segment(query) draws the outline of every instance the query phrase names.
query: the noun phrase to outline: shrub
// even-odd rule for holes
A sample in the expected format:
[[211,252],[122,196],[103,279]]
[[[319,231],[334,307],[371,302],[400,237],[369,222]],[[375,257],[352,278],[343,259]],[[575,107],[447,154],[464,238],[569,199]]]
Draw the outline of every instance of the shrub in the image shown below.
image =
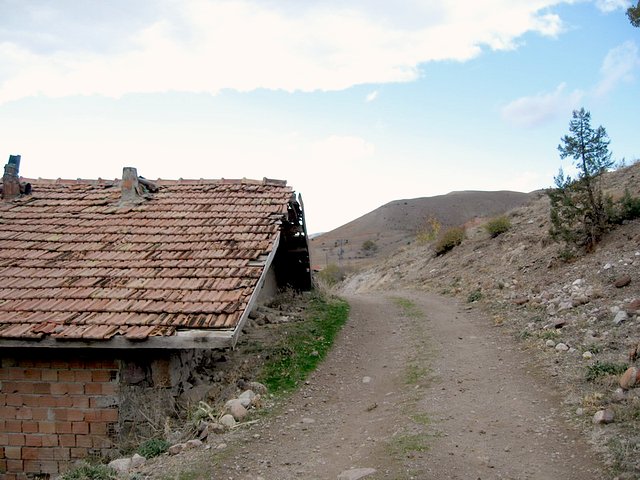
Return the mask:
[[636,197],[632,197],[628,189],[625,190],[623,197],[613,206],[612,221],[616,223],[621,223],[627,220],[632,220],[640,218],[640,198]]
[[620,375],[625,372],[629,365],[624,364],[609,362],[601,362],[599,361],[587,367],[586,380],[592,382],[601,377],[609,375]]
[[321,282],[330,287],[335,285],[343,281],[347,277],[345,269],[335,264],[332,263],[327,265],[324,269],[317,273],[317,277]]
[[511,227],[511,223],[507,216],[503,215],[490,220],[484,225],[484,228],[491,237],[494,238],[501,234],[507,232]]
[[434,248],[436,255],[442,255],[446,253],[462,243],[465,235],[465,231],[463,227],[453,227],[444,231],[437,241]]
[[471,292],[470,292],[467,298],[467,303],[473,303],[478,301],[482,299],[483,295],[481,289],[479,288],[475,290]]
[[83,462],[61,475],[60,480],[116,480],[117,476],[115,471],[106,465],[96,464],[91,464]]
[[137,451],[137,453],[146,458],[149,459],[160,455],[167,451],[170,445],[170,443],[163,439],[150,439],[141,444]]
[[438,236],[440,232],[441,228],[441,224],[437,218],[433,217],[429,217],[423,226],[422,226],[417,230],[416,237],[417,241],[422,244],[431,242],[435,240]]
[[363,242],[361,249],[363,253],[367,256],[373,255],[377,252],[378,248],[378,246],[375,241],[371,240],[367,240]]

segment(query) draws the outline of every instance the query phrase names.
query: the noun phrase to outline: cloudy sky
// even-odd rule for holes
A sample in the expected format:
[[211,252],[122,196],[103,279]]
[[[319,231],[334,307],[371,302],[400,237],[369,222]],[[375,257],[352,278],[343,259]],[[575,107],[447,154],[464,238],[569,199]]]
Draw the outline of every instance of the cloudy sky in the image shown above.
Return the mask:
[[550,186],[561,163],[556,147],[567,132],[572,109],[583,107],[591,111],[593,124],[607,127],[615,160],[640,158],[637,115],[640,100],[640,29],[631,27],[624,13],[628,0],[397,0],[135,0],[0,0],[0,161],[12,154],[22,154],[21,175],[38,178],[119,178],[123,166],[134,166],[146,178],[285,178],[304,198],[310,233],[331,230],[392,200],[437,195],[458,190],[532,190]]

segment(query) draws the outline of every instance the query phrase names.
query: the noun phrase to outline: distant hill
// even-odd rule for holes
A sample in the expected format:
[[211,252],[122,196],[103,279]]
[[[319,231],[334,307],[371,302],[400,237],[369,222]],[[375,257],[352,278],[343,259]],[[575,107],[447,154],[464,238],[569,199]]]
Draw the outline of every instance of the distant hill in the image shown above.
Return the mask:
[[[328,263],[360,264],[366,263],[373,257],[380,257],[388,255],[399,247],[412,242],[415,238],[417,232],[426,225],[428,219],[435,218],[445,227],[462,225],[480,219],[498,215],[523,204],[531,198],[529,193],[506,191],[460,191],[438,196],[399,200],[392,201],[336,229],[312,238],[310,243],[312,264],[320,268]],[[374,242],[378,249],[374,256],[365,256],[361,250],[362,245],[367,240]]]

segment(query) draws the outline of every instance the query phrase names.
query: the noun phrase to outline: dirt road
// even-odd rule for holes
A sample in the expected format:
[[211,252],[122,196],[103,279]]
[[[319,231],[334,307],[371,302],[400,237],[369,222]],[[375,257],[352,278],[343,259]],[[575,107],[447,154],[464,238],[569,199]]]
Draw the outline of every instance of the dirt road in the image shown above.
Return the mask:
[[[348,297],[351,308],[350,319],[329,355],[300,391],[287,400],[280,413],[233,433],[219,453],[202,452],[214,461],[207,462],[208,478],[247,480],[327,479],[348,478],[387,479],[607,479],[582,437],[568,427],[561,414],[560,399],[555,396],[550,382],[546,382],[507,336],[480,313],[448,299],[422,293],[400,292]],[[367,477],[360,477],[351,469],[370,469]],[[193,461],[201,466],[203,458]]]

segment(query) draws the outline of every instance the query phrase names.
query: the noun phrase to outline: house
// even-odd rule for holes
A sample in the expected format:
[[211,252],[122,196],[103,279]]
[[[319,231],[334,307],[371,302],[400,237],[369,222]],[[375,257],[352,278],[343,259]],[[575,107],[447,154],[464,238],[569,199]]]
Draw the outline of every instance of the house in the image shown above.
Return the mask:
[[147,180],[137,175],[136,168],[125,168],[120,180],[28,180],[18,177],[20,156],[12,156],[4,170],[0,211],[0,470],[6,478],[47,478],[62,471],[75,459],[112,454],[123,437],[134,434],[142,425],[138,413],[144,408],[162,409],[175,403],[175,397],[186,388],[193,368],[212,351],[233,348],[253,306],[284,285],[303,290],[311,288],[308,245],[302,201],[283,180]]

